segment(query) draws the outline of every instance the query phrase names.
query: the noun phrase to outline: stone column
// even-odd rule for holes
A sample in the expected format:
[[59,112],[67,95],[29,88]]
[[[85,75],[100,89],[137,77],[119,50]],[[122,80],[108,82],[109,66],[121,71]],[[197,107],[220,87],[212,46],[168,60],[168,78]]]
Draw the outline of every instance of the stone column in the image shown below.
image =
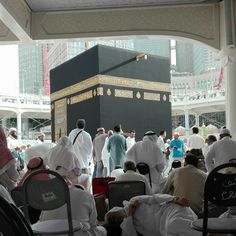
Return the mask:
[[187,109],[184,110],[185,118],[185,127],[186,135],[188,138],[189,134],[189,110]]
[[236,6],[235,1],[225,0],[221,6],[220,13],[220,22],[221,28],[220,34],[221,50],[219,54],[221,60],[221,64],[224,69],[224,79],[226,83],[226,127],[229,128],[234,139],[236,139],[236,105],[235,107],[236,99],[236,48],[235,50],[236,44],[235,26]]
[[235,55],[232,55],[228,56],[226,66],[225,64],[226,84],[226,127],[230,129],[231,133],[233,138],[236,139],[236,50],[232,50],[231,55],[232,53]]
[[22,134],[24,135],[25,139],[28,139],[29,137],[29,119],[27,118],[23,118],[22,121],[22,130],[23,130]]
[[17,114],[17,128],[18,142],[21,143],[22,133],[21,126],[22,120],[21,115],[22,115],[20,111],[18,111]]
[[198,127],[199,127],[199,120],[200,114],[196,113],[195,114],[195,126]]

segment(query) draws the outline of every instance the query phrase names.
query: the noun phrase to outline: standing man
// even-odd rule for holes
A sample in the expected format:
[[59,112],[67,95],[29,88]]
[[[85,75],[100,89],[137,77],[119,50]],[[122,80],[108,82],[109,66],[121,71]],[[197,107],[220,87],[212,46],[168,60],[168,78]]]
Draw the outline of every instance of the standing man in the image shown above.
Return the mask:
[[216,167],[223,164],[228,163],[229,163],[231,159],[235,159],[236,143],[236,141],[235,141],[231,139],[232,137],[229,129],[223,128],[220,132],[220,140],[213,143],[209,149],[208,153],[207,151],[205,162],[208,173],[210,172]]
[[20,149],[20,146],[18,146],[18,142],[17,137],[18,139],[17,132],[16,128],[10,128],[9,131],[7,139],[7,145],[11,152],[14,158],[16,158],[18,161],[19,155],[19,153],[18,153]]
[[121,133],[121,125],[116,125],[114,128],[115,133],[110,137],[108,142],[107,149],[109,153],[110,151],[110,172],[112,172],[115,168],[115,166],[119,166],[122,168],[123,168],[126,151],[127,149],[126,140],[122,134]]
[[93,158],[95,165],[94,172],[95,170],[94,176],[97,177],[103,177],[103,163],[101,158],[102,154],[102,150],[104,146],[106,138],[107,138],[107,134],[105,134],[105,129],[102,127],[97,129],[98,134],[96,136],[93,141]]
[[88,174],[88,170],[92,157],[92,152],[93,146],[91,136],[89,133],[84,130],[86,123],[84,119],[78,119],[76,123],[77,128],[72,130],[69,135],[69,139],[70,139],[73,145],[74,149],[74,151],[77,157],[82,165],[82,173],[84,173]]
[[103,149],[102,150],[101,158],[103,165],[103,176],[105,177],[110,176],[110,154],[107,149],[107,147],[109,139],[113,134],[113,130],[108,130],[107,134],[108,136],[106,138]]
[[163,155],[166,151],[165,143],[164,139],[166,138],[166,131],[165,130],[161,130],[159,136],[157,140],[158,145],[163,153]]
[[206,156],[206,155],[210,148],[213,143],[217,141],[217,139],[215,135],[208,135],[206,139],[205,138],[206,147],[203,151],[204,156]]
[[187,144],[187,146],[189,150],[194,149],[201,149],[203,151],[205,147],[205,141],[203,137],[198,134],[199,132],[199,128],[197,127],[193,127],[192,130],[193,134],[189,137]]
[[129,135],[126,139],[127,151],[136,143],[135,138],[135,134],[136,134],[135,130],[131,130]]
[[14,151],[18,146],[17,136],[17,132],[16,128],[13,128],[13,127],[9,129],[8,137],[7,138],[7,142],[8,148],[12,151]]
[[39,133],[36,140],[36,144],[42,144],[43,143],[45,138],[45,134],[43,133]]
[[179,133],[175,132],[177,133],[174,133],[174,137],[171,141],[170,143],[170,147],[172,151],[172,155],[173,159],[177,159],[179,160],[183,163],[184,149],[184,143],[183,141],[179,139]]
[[[152,189],[154,193],[160,193],[161,189],[162,189],[163,181],[162,173],[165,167],[166,163],[164,157],[163,159],[163,154],[157,144],[157,137],[156,133],[152,131],[149,131],[144,134],[143,140],[138,142],[127,152],[126,156],[126,160],[129,161],[133,161],[136,165],[141,162],[145,163],[149,166],[151,178],[152,185]],[[148,174],[144,175],[149,179],[149,175]]]

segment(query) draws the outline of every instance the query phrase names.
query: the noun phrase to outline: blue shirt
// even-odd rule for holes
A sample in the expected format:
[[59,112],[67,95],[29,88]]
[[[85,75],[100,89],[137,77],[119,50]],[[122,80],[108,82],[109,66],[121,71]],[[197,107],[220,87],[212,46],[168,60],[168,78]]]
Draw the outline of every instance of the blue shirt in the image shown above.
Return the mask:
[[114,166],[120,166],[123,168],[124,161],[127,148],[126,143],[126,139],[122,135],[115,133],[109,138],[109,139],[107,147],[108,152],[110,152],[110,157],[114,163]]
[[173,157],[183,157],[184,144],[182,140],[178,139],[179,140],[173,139],[170,143],[170,147],[173,148]]

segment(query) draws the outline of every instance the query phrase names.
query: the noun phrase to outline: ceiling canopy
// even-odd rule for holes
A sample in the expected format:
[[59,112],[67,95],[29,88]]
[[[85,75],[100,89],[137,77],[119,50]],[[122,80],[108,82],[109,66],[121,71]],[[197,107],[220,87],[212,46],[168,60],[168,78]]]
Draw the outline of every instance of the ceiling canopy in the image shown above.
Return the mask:
[[153,6],[168,5],[191,4],[215,2],[219,2],[219,0],[36,0],[25,0],[25,1],[31,10],[31,11],[36,12],[54,11],[73,10],[99,9],[112,8],[121,8],[134,7]]

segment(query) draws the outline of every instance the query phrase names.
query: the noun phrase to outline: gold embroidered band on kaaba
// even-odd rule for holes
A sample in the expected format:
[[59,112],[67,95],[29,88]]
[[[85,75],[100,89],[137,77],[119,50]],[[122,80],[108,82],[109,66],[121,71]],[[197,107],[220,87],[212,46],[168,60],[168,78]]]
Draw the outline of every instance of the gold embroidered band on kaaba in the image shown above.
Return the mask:
[[[128,88],[148,90],[162,92],[170,92],[170,85],[169,83],[165,83],[149,81],[119,77],[112,76],[106,75],[97,75],[75,84],[51,94],[51,101],[54,101],[71,95],[92,87],[98,85],[108,85],[125,88]],[[116,92],[115,92],[117,96],[125,96],[130,98],[133,97],[133,93],[129,91],[125,92],[126,91],[117,89]],[[74,101],[71,101],[72,104],[83,100],[83,99],[80,95],[73,97]],[[153,95],[154,94],[149,94],[147,93],[145,97],[148,101]],[[92,96],[91,92],[89,92],[82,96],[86,97],[84,96],[91,98]],[[99,96],[104,94],[103,93],[101,89],[97,91]],[[155,100],[159,100],[159,97],[155,97],[154,101]]]

